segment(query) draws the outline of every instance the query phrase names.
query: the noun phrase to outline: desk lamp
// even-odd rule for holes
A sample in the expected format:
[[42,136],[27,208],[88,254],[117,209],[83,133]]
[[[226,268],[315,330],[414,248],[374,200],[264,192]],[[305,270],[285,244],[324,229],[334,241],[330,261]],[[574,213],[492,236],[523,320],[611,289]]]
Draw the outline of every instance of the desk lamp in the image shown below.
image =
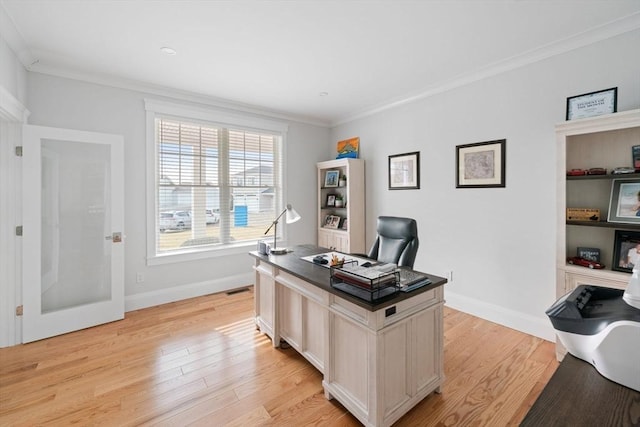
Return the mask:
[[275,255],[284,254],[288,251],[286,248],[276,248],[277,240],[277,225],[280,218],[286,213],[285,222],[289,224],[296,222],[301,219],[301,216],[292,208],[291,204],[287,204],[286,209],[282,211],[265,232],[265,235],[270,231],[273,226],[274,230],[274,244],[272,248],[270,248],[270,253]]

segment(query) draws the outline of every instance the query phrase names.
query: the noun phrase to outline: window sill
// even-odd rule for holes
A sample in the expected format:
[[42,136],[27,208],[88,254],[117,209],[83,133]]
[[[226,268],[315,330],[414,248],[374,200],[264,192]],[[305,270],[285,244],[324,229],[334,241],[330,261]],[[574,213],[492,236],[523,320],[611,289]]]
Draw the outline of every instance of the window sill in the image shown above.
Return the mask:
[[147,258],[147,265],[150,266],[184,262],[222,257],[231,255],[246,254],[248,251],[255,250],[256,246],[256,242],[244,242],[244,243],[233,245],[228,245],[218,248],[205,250],[196,248],[192,249],[187,249],[178,253],[171,253],[152,256]]

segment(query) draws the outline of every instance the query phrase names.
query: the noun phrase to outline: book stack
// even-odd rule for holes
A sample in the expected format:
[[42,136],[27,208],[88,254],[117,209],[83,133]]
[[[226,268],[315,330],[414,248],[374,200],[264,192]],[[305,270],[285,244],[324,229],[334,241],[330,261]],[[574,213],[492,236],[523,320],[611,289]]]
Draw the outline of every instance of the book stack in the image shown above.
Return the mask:
[[399,269],[399,286],[401,291],[405,292],[409,292],[417,288],[427,285],[431,283],[431,281],[426,274],[414,270],[404,269]]
[[376,289],[384,286],[395,285],[397,278],[395,272],[386,272],[378,270],[374,268],[360,266],[355,264],[345,264],[341,268],[337,268],[332,271],[333,278],[338,279],[346,283],[368,289]]

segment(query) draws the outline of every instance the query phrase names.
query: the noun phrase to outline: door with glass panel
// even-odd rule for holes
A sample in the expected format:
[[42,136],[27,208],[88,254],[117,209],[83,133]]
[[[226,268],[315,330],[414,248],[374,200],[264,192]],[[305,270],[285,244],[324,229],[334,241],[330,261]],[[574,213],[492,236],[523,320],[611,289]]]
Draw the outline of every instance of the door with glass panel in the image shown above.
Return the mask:
[[23,342],[29,342],[124,318],[124,221],[123,138],[117,135],[35,126],[24,126],[23,136]]

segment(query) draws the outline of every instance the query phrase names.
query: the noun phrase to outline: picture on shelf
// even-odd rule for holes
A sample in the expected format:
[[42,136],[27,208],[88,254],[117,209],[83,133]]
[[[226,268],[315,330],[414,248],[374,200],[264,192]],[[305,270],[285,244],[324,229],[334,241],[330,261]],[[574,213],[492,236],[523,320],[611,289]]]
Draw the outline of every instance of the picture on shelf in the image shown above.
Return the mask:
[[640,179],[614,179],[612,182],[608,220],[609,222],[624,223],[640,223]]
[[331,170],[326,172],[324,186],[327,187],[338,187],[340,172],[339,170]]
[[584,259],[595,262],[599,263],[600,261],[600,249],[598,248],[584,247],[578,247],[577,250],[577,256]]
[[640,232],[621,230],[615,230],[614,253],[612,267],[613,270],[621,271],[631,273],[634,266],[640,262]]
[[327,194],[326,206],[329,207],[334,207],[336,204],[336,195],[334,194],[329,194],[328,196]]
[[341,225],[341,229],[346,230],[348,229],[348,219],[346,218],[344,218]]
[[340,219],[342,219],[338,216],[332,215],[327,215],[325,218],[325,222],[324,227],[326,228],[337,229],[340,223]]

